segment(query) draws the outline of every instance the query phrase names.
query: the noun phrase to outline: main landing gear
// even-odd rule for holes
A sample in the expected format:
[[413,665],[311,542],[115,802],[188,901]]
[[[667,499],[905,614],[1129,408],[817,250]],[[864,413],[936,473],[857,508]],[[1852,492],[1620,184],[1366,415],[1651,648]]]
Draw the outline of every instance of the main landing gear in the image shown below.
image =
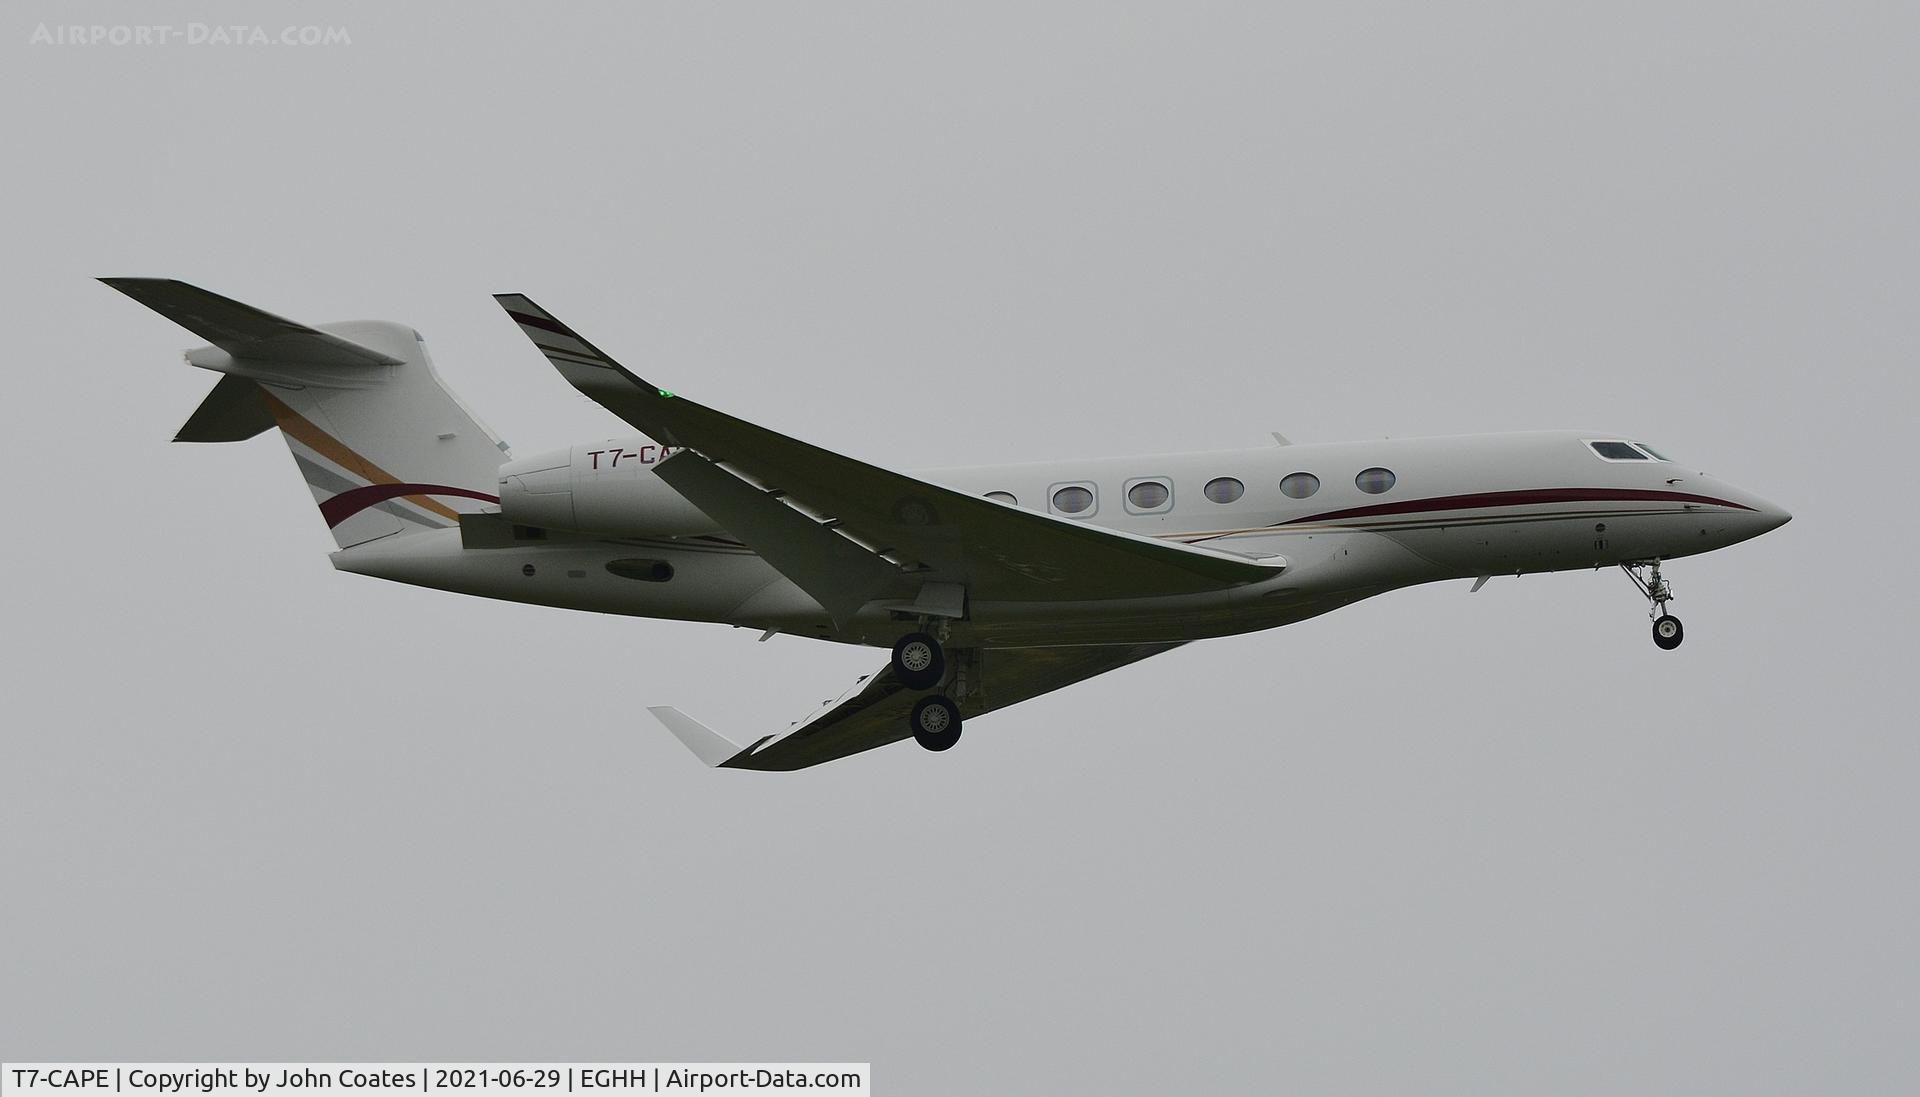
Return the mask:
[[943,695],[931,695],[920,699],[914,706],[909,722],[916,740],[924,748],[931,751],[944,751],[956,744],[960,736],[962,721],[955,703]]
[[1678,618],[1665,612],[1667,603],[1673,598],[1670,586],[1661,576],[1660,561],[1656,559],[1648,562],[1622,563],[1621,567],[1648,600],[1654,643],[1662,650],[1672,650],[1680,646],[1684,638],[1684,630]]
[[[908,689],[922,691],[938,688],[947,677],[947,660],[942,641],[947,630],[943,620],[936,628],[942,637],[923,630],[903,635],[894,645],[891,663],[892,674]],[[919,699],[914,705],[908,720],[909,729],[920,746],[932,751],[944,751],[955,745],[960,737],[962,722],[958,704],[946,695],[936,693]],[[959,662],[952,691],[964,699],[967,691],[965,659]]]
[[894,646],[892,656],[892,669],[897,679],[910,690],[926,690],[938,685],[945,673],[945,657],[941,643],[931,634],[924,632],[913,632],[901,637]]

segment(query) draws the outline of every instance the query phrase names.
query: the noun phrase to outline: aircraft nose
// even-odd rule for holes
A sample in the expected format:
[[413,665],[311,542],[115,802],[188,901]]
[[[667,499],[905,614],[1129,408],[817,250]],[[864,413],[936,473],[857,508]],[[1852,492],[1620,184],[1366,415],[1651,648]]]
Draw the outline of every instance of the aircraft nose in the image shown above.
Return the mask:
[[1709,523],[1700,530],[1703,535],[1717,535],[1722,545],[1738,543],[1775,530],[1790,521],[1792,516],[1785,508],[1752,492],[1718,481],[1712,494],[1732,504],[1731,508],[1721,511],[1719,525]]
[[1781,527],[1791,520],[1792,516],[1785,508],[1747,492],[1745,501],[1752,509],[1751,513],[1741,516],[1736,524],[1741,527],[1740,540],[1756,537]]
[[1755,498],[1756,519],[1759,526],[1758,533],[1768,532],[1786,524],[1792,519],[1792,515],[1785,508],[1766,500]]

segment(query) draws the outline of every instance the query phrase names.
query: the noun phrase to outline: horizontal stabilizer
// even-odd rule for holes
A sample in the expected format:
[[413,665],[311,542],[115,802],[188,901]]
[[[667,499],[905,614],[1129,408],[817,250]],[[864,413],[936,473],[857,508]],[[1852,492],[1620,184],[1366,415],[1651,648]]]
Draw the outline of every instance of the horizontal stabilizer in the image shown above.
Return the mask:
[[107,284],[237,358],[333,366],[364,367],[398,366],[401,360],[340,337],[311,328],[174,279],[140,278],[101,278]]
[[176,434],[174,441],[201,443],[246,441],[275,425],[275,420],[262,399],[256,382],[243,377],[227,376],[221,378],[189,419]]

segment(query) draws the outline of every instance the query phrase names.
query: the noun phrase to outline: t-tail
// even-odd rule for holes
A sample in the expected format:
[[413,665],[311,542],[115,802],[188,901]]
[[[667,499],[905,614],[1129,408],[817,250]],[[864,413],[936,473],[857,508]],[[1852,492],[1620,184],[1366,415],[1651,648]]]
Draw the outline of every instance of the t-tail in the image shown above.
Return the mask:
[[341,549],[409,531],[457,526],[460,515],[496,503],[497,471],[509,450],[439,381],[418,333],[401,324],[371,321],[304,326],[174,279],[103,278],[104,282],[211,343],[185,353],[188,363],[223,375],[174,439],[187,442],[241,441],[277,426]]

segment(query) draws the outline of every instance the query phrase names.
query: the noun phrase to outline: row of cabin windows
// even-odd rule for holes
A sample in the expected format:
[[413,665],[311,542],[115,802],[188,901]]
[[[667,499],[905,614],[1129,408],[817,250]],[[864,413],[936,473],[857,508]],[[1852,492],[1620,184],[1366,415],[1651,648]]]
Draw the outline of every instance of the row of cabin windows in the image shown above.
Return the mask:
[[[1129,483],[1125,491],[1129,509],[1139,512],[1156,512],[1170,506],[1173,491],[1166,480],[1144,479]],[[1096,503],[1095,488],[1088,484],[1069,484],[1055,489],[1050,500],[1052,509],[1058,513],[1076,515],[1090,512]],[[1237,501],[1245,495],[1245,484],[1235,477],[1216,477],[1205,484],[1201,493],[1214,504],[1229,504]],[[1320,479],[1311,472],[1294,472],[1282,479],[1279,486],[1282,493],[1291,499],[1306,499],[1316,494],[1322,485]],[[1366,494],[1383,494],[1394,486],[1397,478],[1392,471],[1381,467],[1372,467],[1357,473],[1355,486]],[[1010,505],[1018,505],[1017,496],[1005,490],[986,493],[986,498]]]

